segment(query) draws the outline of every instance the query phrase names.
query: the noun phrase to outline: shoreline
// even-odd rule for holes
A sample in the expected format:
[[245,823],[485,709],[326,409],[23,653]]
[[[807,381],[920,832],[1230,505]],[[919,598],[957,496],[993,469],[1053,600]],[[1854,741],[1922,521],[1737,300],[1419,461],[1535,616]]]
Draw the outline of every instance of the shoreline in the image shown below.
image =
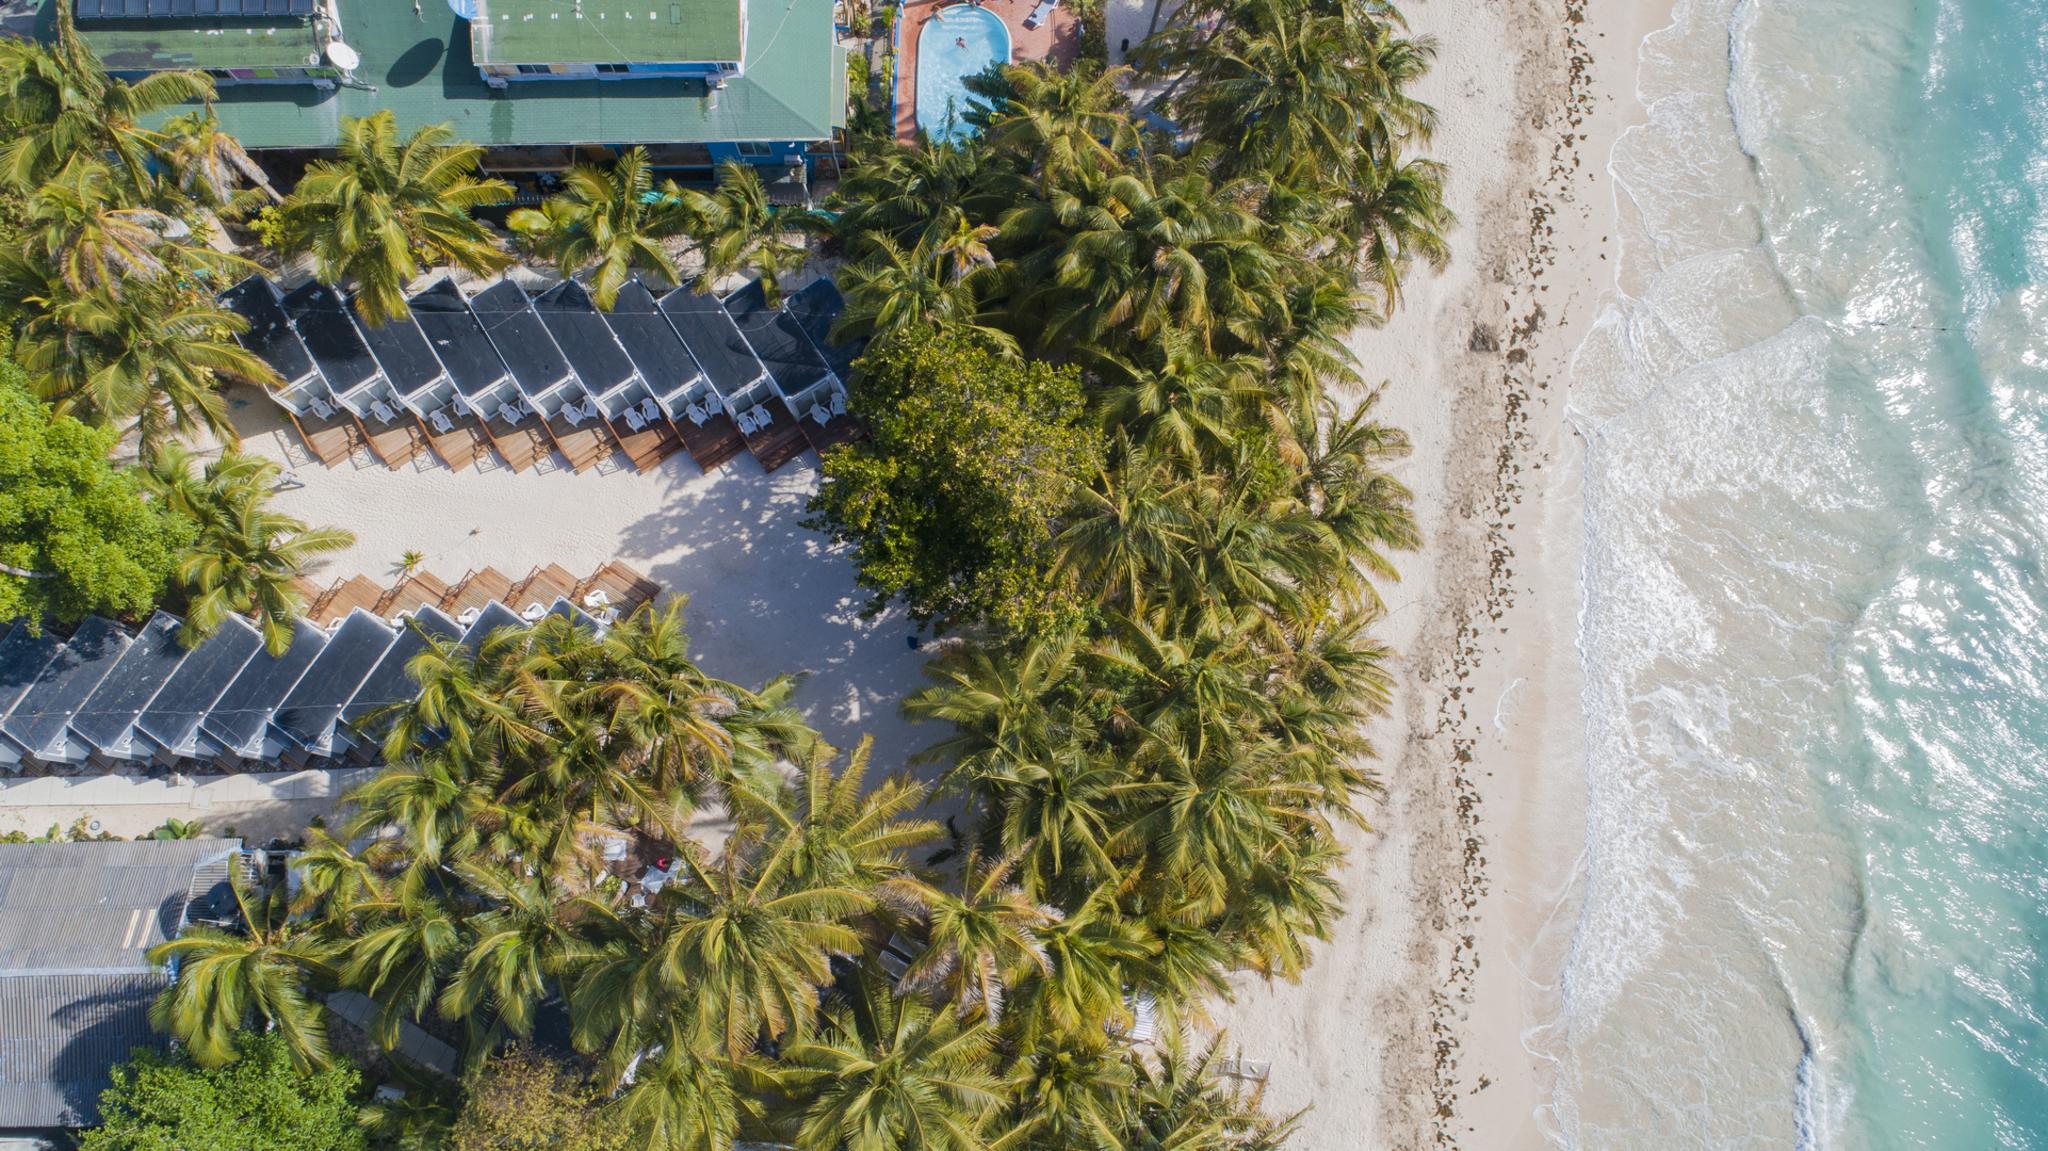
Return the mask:
[[[1345,913],[1299,985],[1235,979],[1236,1000],[1214,1010],[1233,1054],[1272,1062],[1268,1110],[1302,1115],[1301,1147],[1510,1149],[1559,1145],[1548,1037],[1557,1025],[1557,976],[1570,943],[1586,813],[1577,627],[1580,609],[1580,445],[1566,420],[1571,359],[1587,327],[1613,295],[1617,234],[1605,163],[1617,135],[1639,116],[1633,82],[1641,38],[1668,20],[1597,0],[1547,0],[1517,5],[1431,0],[1406,9],[1414,34],[1437,36],[1440,56],[1418,93],[1437,107],[1442,123],[1431,154],[1451,166],[1451,202],[1461,219],[1446,272],[1411,274],[1403,307],[1385,326],[1353,334],[1368,380],[1383,381],[1378,416],[1409,433],[1415,452],[1396,472],[1412,488],[1425,547],[1402,560],[1403,581],[1383,590],[1388,610],[1380,636],[1398,652],[1396,710],[1373,726],[1386,795],[1366,809],[1374,831],[1346,833]],[[1501,44],[1517,45],[1519,55],[1503,68]]]

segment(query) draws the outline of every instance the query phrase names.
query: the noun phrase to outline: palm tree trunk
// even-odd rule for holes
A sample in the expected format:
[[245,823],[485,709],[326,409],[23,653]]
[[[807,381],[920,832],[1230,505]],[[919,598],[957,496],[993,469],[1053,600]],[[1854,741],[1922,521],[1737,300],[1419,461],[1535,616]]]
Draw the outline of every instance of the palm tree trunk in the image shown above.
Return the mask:
[[20,578],[45,580],[57,578],[58,573],[50,572],[36,572],[15,567],[4,563],[0,563],[0,572]]

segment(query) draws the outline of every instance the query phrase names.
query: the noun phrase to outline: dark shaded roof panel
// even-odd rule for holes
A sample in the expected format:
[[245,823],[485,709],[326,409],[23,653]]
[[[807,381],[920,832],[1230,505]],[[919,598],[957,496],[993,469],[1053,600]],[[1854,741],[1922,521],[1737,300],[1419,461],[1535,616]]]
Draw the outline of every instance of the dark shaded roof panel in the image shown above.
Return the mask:
[[459,389],[465,396],[476,396],[491,390],[509,378],[509,370],[453,282],[444,278],[410,299],[413,317]]
[[192,650],[175,674],[144,710],[135,728],[158,744],[176,753],[189,746],[208,712],[233,683],[262,646],[261,636],[245,618],[230,616],[220,630]]
[[641,280],[636,277],[622,287],[611,312],[604,315],[606,321],[650,388],[658,396],[667,397],[696,383],[704,373],[672,325],[664,318],[654,297]]
[[328,634],[303,618],[295,621],[293,640],[283,656],[272,656],[264,649],[255,654],[201,722],[202,730],[235,754],[254,755],[270,717],[326,646]]
[[279,302],[273,285],[261,275],[251,275],[222,294],[221,304],[249,321],[249,330],[237,336],[238,341],[272,367],[287,384],[296,383],[314,372],[315,364]]
[[305,346],[331,388],[344,393],[375,380],[379,372],[379,365],[349,314],[348,305],[335,289],[316,280],[307,283],[284,297],[283,306],[292,319]]
[[831,278],[821,278],[785,298],[784,308],[796,321],[842,382],[850,380],[853,362],[865,351],[867,340],[833,343],[830,338],[831,329],[844,310],[845,300]]
[[799,394],[826,380],[832,371],[795,319],[779,308],[769,308],[762,288],[757,280],[734,293],[724,301],[725,308],[753,351],[774,379],[780,391],[787,397]]
[[558,385],[571,374],[570,364],[520,287],[510,280],[501,280],[471,298],[471,309],[510,370],[521,392],[529,398],[541,396]]
[[425,651],[431,641],[454,641],[462,635],[463,628],[447,615],[431,607],[422,607],[401,627],[399,635],[342,710],[341,717],[344,723],[355,725],[388,705],[409,702],[418,697],[418,687],[408,670],[412,659]]
[[738,393],[760,378],[765,369],[723,305],[713,297],[699,294],[687,287],[668,292],[659,306],[716,389],[727,395]]
[[400,395],[411,396],[448,375],[432,344],[416,322],[410,317],[389,321],[380,326],[372,326],[358,318],[351,317],[364,341],[382,368],[387,379]]
[[80,707],[112,669],[131,643],[127,633],[118,624],[100,617],[88,617],[43,670],[3,723],[0,730],[31,754],[48,757],[63,755],[66,729]]
[[286,737],[305,748],[321,751],[329,744],[344,707],[375,668],[397,636],[392,628],[373,614],[357,608],[341,624],[277,708],[273,723]]
[[585,388],[601,395],[615,390],[635,378],[635,365],[612,332],[581,283],[566,279],[535,298],[532,305]]
[[462,645],[472,652],[476,651],[485,639],[500,628],[523,626],[525,622],[519,615],[499,601],[493,600],[483,608],[477,619],[470,624],[462,639]]
[[27,622],[16,622],[0,639],[0,717],[7,716],[56,656],[63,645],[63,638],[45,629],[38,635],[31,635]]
[[131,749],[133,728],[146,708],[177,672],[190,653],[177,639],[182,625],[177,617],[158,611],[146,623],[100,685],[84,703],[71,723],[72,731],[102,753],[124,756]]

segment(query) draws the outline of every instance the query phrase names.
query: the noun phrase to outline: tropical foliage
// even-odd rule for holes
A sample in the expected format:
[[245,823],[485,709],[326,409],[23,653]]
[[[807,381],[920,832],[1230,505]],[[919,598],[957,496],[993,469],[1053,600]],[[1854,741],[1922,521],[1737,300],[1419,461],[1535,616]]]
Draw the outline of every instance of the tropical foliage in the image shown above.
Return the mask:
[[362,118],[344,118],[335,159],[315,161],[279,208],[275,234],[284,252],[310,254],[316,275],[325,283],[352,286],[357,310],[373,325],[408,315],[406,287],[426,267],[448,263],[479,274],[500,271],[513,261],[471,211],[510,199],[510,185],[475,175],[482,146],[459,142],[446,124],[429,125],[401,138],[394,115],[387,108]]
[[695,221],[695,194],[685,194],[671,179],[656,185],[644,149],[634,148],[619,157],[608,171],[587,166],[574,167],[565,177],[563,189],[548,199],[541,209],[520,208],[509,215],[508,224],[533,250],[569,276],[589,269],[592,296],[599,309],[611,310],[619,290],[635,272],[652,273],[660,282],[672,284],[678,280],[677,266],[662,241],[688,233]]
[[140,615],[156,603],[172,571],[177,551],[191,535],[186,524],[148,500],[134,473],[113,467],[108,458],[117,434],[52,412],[28,393],[20,367],[0,358],[0,620],[75,622],[87,614]]
[[945,625],[990,620],[1018,631],[1055,622],[1074,605],[1071,588],[1055,578],[1053,535],[1059,517],[1074,501],[1076,488],[1100,467],[1099,437],[1084,422],[1084,400],[1077,370],[1002,358],[987,340],[970,331],[903,330],[865,358],[852,409],[868,431],[867,441],[827,455],[821,489],[811,502],[812,523],[853,546],[861,583],[875,593],[874,611],[900,595],[917,619]]
[[204,464],[186,448],[170,445],[152,463],[145,478],[163,510],[191,525],[193,535],[176,557],[175,574],[185,616],[180,640],[192,646],[218,631],[229,615],[255,615],[271,654],[281,654],[290,645],[294,623],[306,606],[294,583],[312,559],[354,546],[354,535],[337,527],[312,527],[268,507],[280,468],[264,457],[229,451]]
[[277,1036],[245,1032],[234,1038],[235,1061],[214,1068],[198,1064],[182,1052],[166,1055],[140,1052],[132,1062],[114,1069],[113,1084],[99,1098],[101,1125],[78,1136],[79,1151],[361,1151],[368,1146],[358,1119],[359,1076],[353,1068],[336,1066],[308,1072],[295,1065],[285,1043]]

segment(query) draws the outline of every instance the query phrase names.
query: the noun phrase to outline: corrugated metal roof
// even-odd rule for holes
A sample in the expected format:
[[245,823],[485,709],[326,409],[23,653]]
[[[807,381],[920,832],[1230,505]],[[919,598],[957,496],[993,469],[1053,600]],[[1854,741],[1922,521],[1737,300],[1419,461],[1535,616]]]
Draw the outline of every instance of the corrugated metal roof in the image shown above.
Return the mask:
[[111,1081],[111,1067],[127,1060],[134,1048],[163,1048],[164,1040],[148,1025],[148,1006],[167,981],[160,973],[135,973],[110,975],[47,975],[0,977],[0,1126],[30,1128],[80,1127],[98,1122],[97,1099]]
[[97,1119],[96,1102],[113,1068],[138,1047],[161,1047],[162,1039],[148,1026],[148,1006],[168,978],[148,964],[146,951],[177,931],[200,872],[211,880],[239,843],[224,839],[0,845],[0,1127],[45,1128],[89,1125]]

